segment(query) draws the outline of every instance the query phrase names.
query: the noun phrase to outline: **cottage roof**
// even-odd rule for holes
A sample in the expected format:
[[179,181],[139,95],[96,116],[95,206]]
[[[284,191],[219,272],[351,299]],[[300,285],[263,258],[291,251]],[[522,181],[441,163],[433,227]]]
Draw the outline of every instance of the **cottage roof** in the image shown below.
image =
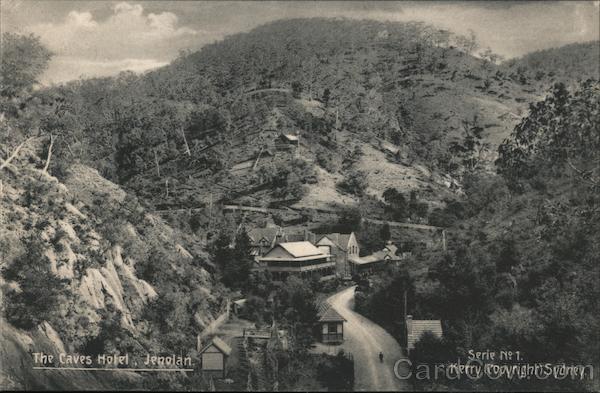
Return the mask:
[[319,305],[318,315],[319,317],[319,322],[343,322],[347,321],[327,302],[324,302]]
[[232,350],[231,347],[218,337],[214,337],[209,344],[208,344],[199,352],[201,353],[205,352],[209,347],[214,345],[217,349],[225,355],[229,356]]
[[419,340],[424,333],[428,331],[434,334],[436,337],[441,338],[443,333],[441,324],[441,320],[412,320],[412,327],[411,331],[408,335],[407,340],[407,345],[409,349],[414,348],[414,344]]
[[297,242],[286,242],[278,244],[294,257],[297,258],[312,256],[321,255],[325,256],[322,251],[315,247],[314,245],[307,241],[301,241]]

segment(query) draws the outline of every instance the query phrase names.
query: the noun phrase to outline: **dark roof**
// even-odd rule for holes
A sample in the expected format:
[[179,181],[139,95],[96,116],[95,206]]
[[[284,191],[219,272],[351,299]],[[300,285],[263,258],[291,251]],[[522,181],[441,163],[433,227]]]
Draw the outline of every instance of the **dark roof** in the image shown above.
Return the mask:
[[268,227],[266,228],[254,228],[249,231],[248,234],[253,243],[258,243],[261,239],[266,238],[272,245],[277,235],[282,233],[280,227]]
[[319,322],[344,322],[346,321],[328,302],[322,302],[318,308],[318,312]]
[[316,238],[319,236],[312,232],[305,229],[286,229],[284,238],[286,242],[291,242],[308,241],[316,245]]
[[320,235],[320,236],[317,242],[326,237],[339,247],[341,249],[344,251],[347,251],[348,242],[349,242],[352,233],[348,234],[334,233],[329,233],[331,234],[326,234]]

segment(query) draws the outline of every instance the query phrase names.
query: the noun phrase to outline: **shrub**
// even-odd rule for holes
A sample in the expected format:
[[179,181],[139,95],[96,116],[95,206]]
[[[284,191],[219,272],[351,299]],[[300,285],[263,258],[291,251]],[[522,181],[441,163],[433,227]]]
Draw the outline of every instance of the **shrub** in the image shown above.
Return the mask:
[[330,391],[352,391],[354,387],[354,363],[353,359],[345,354],[343,350],[335,356],[329,356],[325,355],[324,359],[319,364],[317,370],[317,379]]
[[44,247],[38,236],[33,235],[25,244],[26,253],[18,258],[9,266],[3,270],[2,274],[6,280],[14,281],[18,283],[20,290],[7,293],[5,305],[7,318],[14,326],[25,329],[31,329],[45,320],[49,320],[56,315],[63,298],[67,292],[66,285],[63,280],[53,274],[50,270],[48,261],[44,254]]
[[361,171],[352,171],[347,175],[345,179],[337,183],[338,188],[344,192],[358,196],[363,196],[368,184],[366,178],[365,173]]

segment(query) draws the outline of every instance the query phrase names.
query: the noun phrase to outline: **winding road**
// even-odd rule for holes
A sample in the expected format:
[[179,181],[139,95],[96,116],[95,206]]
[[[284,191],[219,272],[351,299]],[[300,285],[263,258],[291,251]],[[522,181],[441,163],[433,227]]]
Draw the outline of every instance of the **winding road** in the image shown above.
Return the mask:
[[[381,327],[368,319],[353,311],[354,295],[355,286],[332,295],[328,300],[335,310],[348,321],[344,324],[344,341],[342,348],[353,355],[355,362],[355,391],[409,391],[413,388],[408,381],[398,379],[394,373],[394,365],[397,360],[405,357],[397,341]],[[380,362],[378,357],[379,351],[384,353],[384,363]],[[405,369],[403,375],[407,375]]]

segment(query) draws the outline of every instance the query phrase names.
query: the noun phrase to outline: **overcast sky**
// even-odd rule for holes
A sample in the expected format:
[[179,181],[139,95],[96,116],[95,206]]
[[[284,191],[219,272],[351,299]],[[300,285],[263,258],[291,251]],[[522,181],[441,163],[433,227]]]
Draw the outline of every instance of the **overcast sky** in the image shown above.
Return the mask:
[[44,83],[60,82],[84,76],[112,75],[127,69],[139,72],[166,64],[176,56],[181,49],[195,49],[233,33],[247,31],[260,24],[281,18],[320,16],[363,18],[398,21],[419,20],[459,33],[465,33],[472,28],[483,45],[508,58],[522,55],[528,52],[573,43],[600,39],[599,26],[600,14],[599,1],[567,2],[482,2],[434,1],[416,2],[255,2],[180,1],[176,2],[160,1],[42,1],[0,0],[2,31],[32,32],[40,36],[42,40],[56,55],[42,79]]

